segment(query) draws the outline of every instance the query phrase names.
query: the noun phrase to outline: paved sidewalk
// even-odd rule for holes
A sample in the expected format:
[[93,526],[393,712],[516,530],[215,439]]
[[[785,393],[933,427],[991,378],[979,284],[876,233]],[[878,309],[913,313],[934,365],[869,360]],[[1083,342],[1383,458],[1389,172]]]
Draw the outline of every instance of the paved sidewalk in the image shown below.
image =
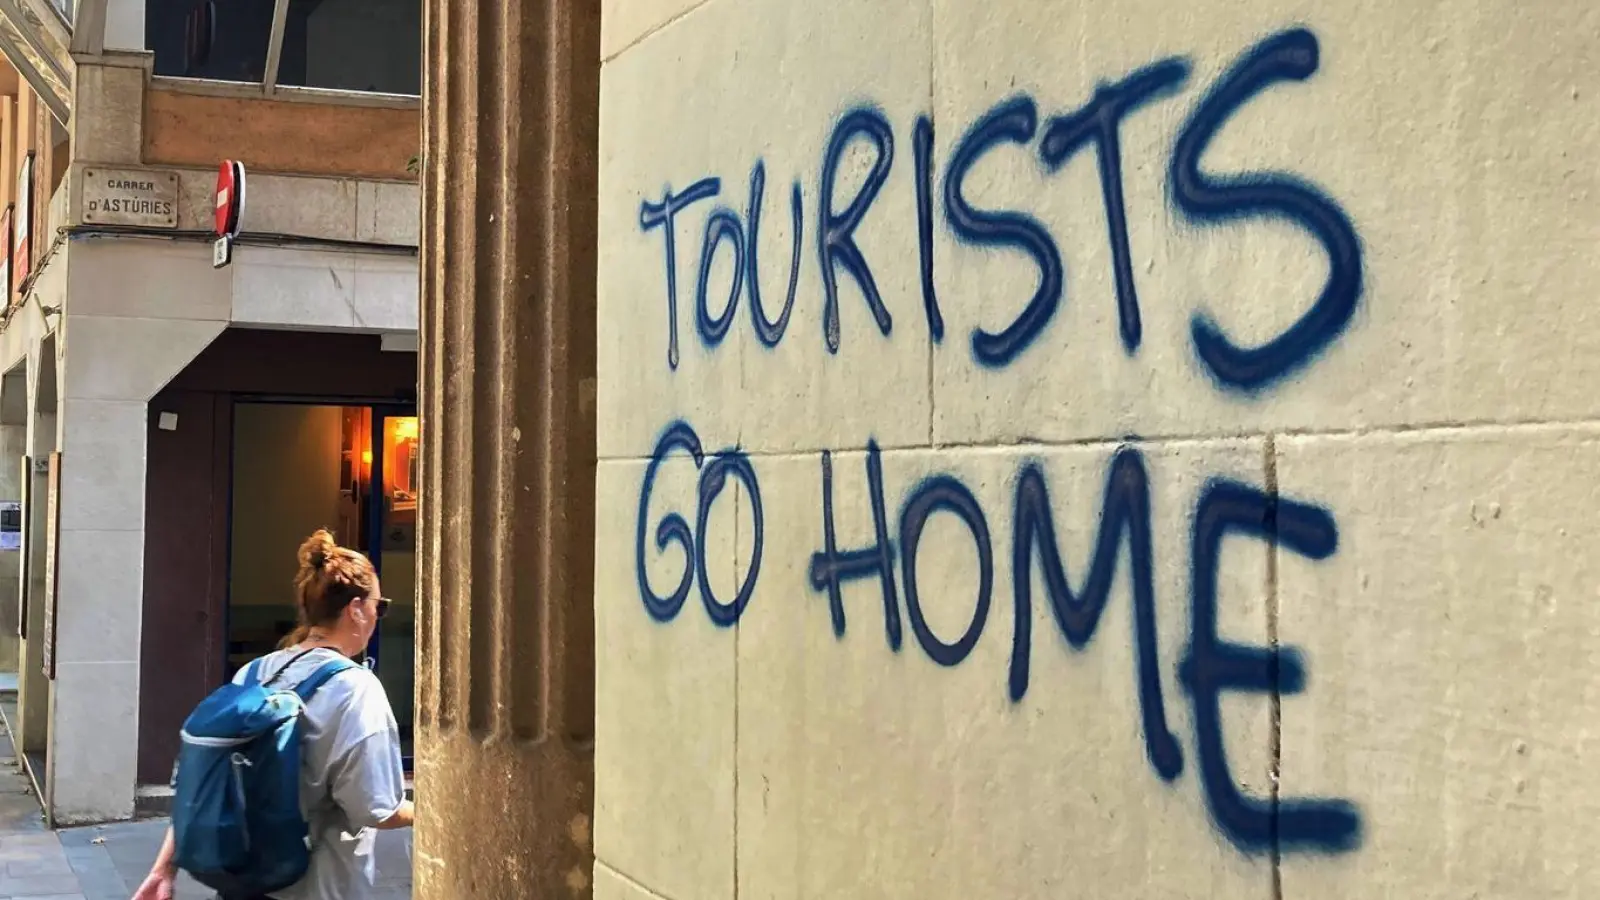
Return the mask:
[[[13,752],[10,734],[0,726],[0,900],[128,900],[147,874],[163,840],[168,823],[164,818],[51,832],[44,827],[39,803]],[[380,832],[377,848],[379,879],[378,900],[409,900],[411,893],[411,831]],[[185,876],[180,877],[177,900],[208,900],[213,894]]]

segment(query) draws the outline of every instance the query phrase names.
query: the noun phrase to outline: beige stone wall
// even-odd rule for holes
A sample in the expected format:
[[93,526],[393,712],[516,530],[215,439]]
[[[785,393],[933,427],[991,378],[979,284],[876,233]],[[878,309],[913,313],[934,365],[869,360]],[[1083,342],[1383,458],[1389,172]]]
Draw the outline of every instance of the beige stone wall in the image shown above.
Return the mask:
[[596,896],[602,900],[761,898],[1557,898],[1600,892],[1590,823],[1599,807],[1600,585],[1600,204],[1600,7],[1576,0],[1350,4],[1037,0],[995,3],[724,0],[649,3],[606,4],[601,134],[597,595]]
[[224,157],[245,160],[251,174],[258,172],[411,181],[417,177],[406,166],[419,147],[420,114],[417,109],[281,101],[193,94],[163,84],[151,86],[145,91],[143,161],[155,165],[214,167]]

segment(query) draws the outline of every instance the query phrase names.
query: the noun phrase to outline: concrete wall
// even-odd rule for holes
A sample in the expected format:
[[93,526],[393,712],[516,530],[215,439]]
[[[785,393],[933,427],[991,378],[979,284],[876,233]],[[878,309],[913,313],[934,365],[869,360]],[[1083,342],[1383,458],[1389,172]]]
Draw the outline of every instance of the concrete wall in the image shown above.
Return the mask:
[[[143,159],[148,164],[214,167],[223,157],[244,159],[250,171],[409,181],[416,177],[408,171],[408,162],[419,150],[420,116],[415,108],[374,107],[212,96],[189,93],[169,83],[153,84],[145,94]],[[294,134],[295,140],[284,140],[285,134]]]
[[1600,890],[1600,863],[1582,826],[1600,805],[1591,720],[1600,696],[1600,431],[1599,206],[1599,7],[1579,1],[1453,0],[1362,7],[1280,2],[842,2],[612,0],[606,4],[601,135],[595,895],[602,900],[761,898],[1281,897],[1556,898]]
[[138,51],[146,48],[146,0],[106,0],[106,17],[104,44],[105,48]]

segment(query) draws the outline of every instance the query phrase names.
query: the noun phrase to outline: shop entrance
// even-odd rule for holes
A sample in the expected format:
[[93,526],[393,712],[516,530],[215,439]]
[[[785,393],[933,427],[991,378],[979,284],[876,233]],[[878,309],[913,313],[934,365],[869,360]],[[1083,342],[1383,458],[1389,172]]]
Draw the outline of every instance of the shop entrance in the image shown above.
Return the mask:
[[225,674],[230,678],[250,660],[272,651],[295,626],[296,613],[293,589],[298,544],[316,528],[329,528],[341,544],[365,551],[377,568],[391,606],[369,648],[369,664],[383,684],[396,715],[408,768],[411,759],[414,710],[415,548],[416,541],[418,421],[413,407],[378,405],[333,405],[257,400],[234,403]]

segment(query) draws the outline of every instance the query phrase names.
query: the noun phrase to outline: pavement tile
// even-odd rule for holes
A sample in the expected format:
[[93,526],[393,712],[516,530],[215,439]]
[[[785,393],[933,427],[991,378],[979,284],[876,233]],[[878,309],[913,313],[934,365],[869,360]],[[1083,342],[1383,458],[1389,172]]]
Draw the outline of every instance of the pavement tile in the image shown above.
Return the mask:
[[0,833],[0,852],[4,852],[13,848],[46,849],[58,849],[62,846],[60,841],[54,833],[44,832],[40,833]]
[[77,877],[82,890],[96,900],[120,894],[119,900],[126,900],[132,889],[128,886],[127,881],[116,868],[109,855],[102,846],[66,847],[66,855],[74,873]]
[[14,860],[5,863],[5,875],[20,878],[36,876],[65,875],[74,874],[74,870],[67,858],[58,850],[53,854],[41,854],[39,858]]
[[67,874],[14,877],[7,875],[0,875],[0,898],[11,898],[45,896],[56,894],[71,894],[79,892],[79,884],[77,878],[69,872]]
[[80,871],[76,873],[80,890],[91,900],[128,900],[136,886],[130,884],[113,870],[97,870],[88,872]]
[[74,870],[80,872],[96,869],[115,870],[115,865],[109,854],[103,847],[97,846],[64,848],[64,856]]

